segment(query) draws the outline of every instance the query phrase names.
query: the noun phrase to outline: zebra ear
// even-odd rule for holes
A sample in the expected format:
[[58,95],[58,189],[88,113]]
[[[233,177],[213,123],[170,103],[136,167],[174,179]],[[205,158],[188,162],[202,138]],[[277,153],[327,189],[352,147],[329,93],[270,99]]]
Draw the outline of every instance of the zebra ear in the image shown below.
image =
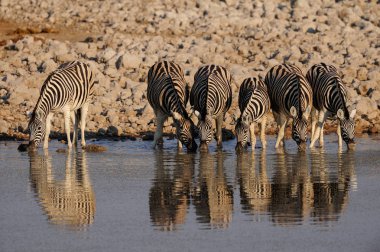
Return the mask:
[[350,119],[354,119],[354,117],[356,114],[356,109],[355,109],[351,111],[350,115]]
[[199,111],[195,110],[194,109],[194,113],[199,119],[201,115],[200,115]]
[[177,112],[173,112],[172,115],[174,119],[178,121],[182,118],[181,114],[180,114]]
[[344,113],[342,109],[339,109],[337,112],[337,117],[342,120],[343,118],[344,120]]
[[33,112],[27,111],[26,110],[26,115],[28,118],[32,118]]
[[249,120],[248,116],[243,116],[242,118],[242,122],[247,125],[249,124]]
[[290,109],[290,113],[293,118],[297,117],[297,110],[293,105]]

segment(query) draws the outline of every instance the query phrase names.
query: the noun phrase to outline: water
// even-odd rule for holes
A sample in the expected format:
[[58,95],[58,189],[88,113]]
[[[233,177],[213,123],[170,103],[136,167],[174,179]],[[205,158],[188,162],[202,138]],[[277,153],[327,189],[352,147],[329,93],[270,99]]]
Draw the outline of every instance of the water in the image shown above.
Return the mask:
[[274,151],[274,137],[269,137],[268,150],[256,149],[255,153],[248,152],[238,156],[234,152],[234,141],[224,142],[224,151],[217,151],[214,143],[210,147],[210,154],[188,154],[176,151],[176,141],[166,140],[164,149],[155,151],[150,149],[151,142],[133,141],[122,142],[102,141],[95,143],[107,146],[108,151],[103,153],[87,153],[80,151],[64,153],[55,152],[59,148],[65,148],[62,144],[52,140],[48,154],[42,150],[33,155],[17,152],[18,142],[0,142],[0,251],[253,251],[379,251],[380,247],[380,202],[379,198],[380,188],[380,155],[379,136],[359,138],[356,151],[337,150],[336,135],[326,136],[326,148],[299,154],[292,140],[287,141],[286,153]]

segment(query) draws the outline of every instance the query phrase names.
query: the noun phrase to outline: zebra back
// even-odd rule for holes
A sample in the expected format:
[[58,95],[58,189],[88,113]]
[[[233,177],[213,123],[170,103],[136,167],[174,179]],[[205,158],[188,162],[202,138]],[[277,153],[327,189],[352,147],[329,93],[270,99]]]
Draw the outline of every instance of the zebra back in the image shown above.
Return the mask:
[[72,61],[63,64],[49,75],[45,81],[41,89],[41,93],[33,112],[34,117],[37,111],[46,116],[51,111],[55,111],[61,109],[66,105],[70,105],[70,108],[74,111],[90,100],[94,93],[95,85],[95,77],[88,65],[82,62],[76,61]]
[[265,78],[265,83],[267,86],[270,99],[271,105],[272,110],[278,113],[285,113],[289,118],[291,115],[290,110],[293,105],[297,110],[297,114],[300,119],[305,112],[306,112],[308,108],[310,109],[312,105],[312,89],[310,85],[298,67],[285,64],[281,64],[273,67],[270,69]]
[[270,106],[269,98],[265,84],[260,80],[254,77],[252,78],[248,78],[244,80],[240,87],[239,92],[239,98],[238,102],[239,108],[241,112],[241,117],[244,118],[248,116],[253,121],[257,121],[261,119],[269,110]]
[[232,94],[231,83],[232,79],[230,74],[224,67],[216,65],[207,65],[200,68],[196,73],[194,77],[194,84],[190,96],[190,103],[194,108],[196,110],[200,112],[203,121],[207,114],[215,117],[221,114],[221,113],[225,114],[231,106],[232,100]]
[[346,105],[347,101],[347,91],[339,75],[337,70],[334,66],[325,64],[326,63],[314,64],[307,73],[306,77],[312,87],[313,91],[313,106],[318,110],[327,109],[330,113],[336,114],[339,109],[343,110],[346,118],[349,118],[349,113]]
[[151,67],[148,73],[148,84],[147,95],[148,101],[154,110],[160,110],[166,114],[171,115],[173,111],[182,114],[186,119],[188,116],[186,110],[186,105],[188,101],[189,96],[189,92],[188,87],[184,78],[184,74],[182,68],[177,64],[173,62],[166,61],[158,62]]

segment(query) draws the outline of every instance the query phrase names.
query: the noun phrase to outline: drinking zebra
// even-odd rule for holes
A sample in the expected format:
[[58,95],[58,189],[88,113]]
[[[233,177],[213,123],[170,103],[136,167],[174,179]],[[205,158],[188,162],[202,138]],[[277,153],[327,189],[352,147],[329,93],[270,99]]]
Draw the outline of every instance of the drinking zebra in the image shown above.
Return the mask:
[[342,144],[342,138],[346,143],[348,148],[354,148],[355,144],[354,139],[354,117],[356,113],[356,110],[348,111],[347,106],[347,91],[335,67],[324,63],[313,65],[307,73],[306,78],[312,87],[313,93],[312,127],[312,137],[310,147],[314,147],[315,143],[319,137],[320,146],[323,146],[323,129],[324,123],[327,118],[332,118],[336,116],[338,119],[337,135],[338,133],[338,143],[341,148]]
[[194,77],[194,84],[191,90],[190,99],[190,103],[199,119],[198,125],[201,144],[201,150],[208,150],[208,144],[212,138],[212,119],[215,119],[216,123],[216,135],[217,145],[220,149],[222,146],[222,125],[225,114],[231,106],[232,98],[231,79],[231,75],[224,67],[216,65],[206,65],[200,68],[199,68]]
[[235,132],[237,139],[237,144],[235,148],[236,151],[240,151],[245,148],[248,138],[248,129],[250,133],[252,151],[255,149],[256,139],[254,131],[254,123],[260,123],[261,128],[260,131],[260,137],[262,144],[263,149],[266,148],[265,131],[266,122],[267,118],[267,114],[270,108],[270,103],[269,98],[265,84],[260,80],[256,78],[246,78],[242,83],[239,90],[239,98],[238,103],[241,114],[237,121],[235,128]]
[[48,148],[48,140],[50,132],[51,122],[54,113],[61,111],[64,113],[65,127],[67,138],[68,149],[72,147],[72,143],[70,139],[70,116],[74,123],[73,143],[77,145],[78,137],[77,133],[78,129],[79,117],[81,120],[81,140],[82,148],[85,147],[85,136],[84,131],[86,123],[85,121],[89,104],[92,98],[94,90],[94,86],[96,82],[93,74],[88,65],[78,61],[72,61],[61,65],[58,69],[51,73],[45,81],[41,89],[41,93],[36,105],[31,115],[28,127],[30,134],[29,147],[33,149],[37,147],[40,143],[42,138],[44,138],[44,148]]
[[179,65],[173,62],[165,61],[161,61],[153,65],[148,72],[148,77],[147,98],[155,113],[157,128],[154,137],[153,147],[155,147],[162,138],[164,123],[169,116],[173,117],[176,126],[176,130],[178,141],[178,148],[182,149],[182,142],[186,147],[188,151],[196,151],[197,145],[194,139],[195,131],[195,127],[192,121],[189,117],[186,110],[186,106],[189,96],[189,90],[184,78],[183,70]]
[[265,78],[265,83],[267,86],[273,114],[279,128],[278,138],[275,147],[278,148],[279,146],[284,144],[283,137],[284,139],[285,130],[289,117],[293,118],[292,129],[292,137],[296,142],[300,149],[304,150],[306,148],[307,128],[307,123],[310,113],[312,105],[312,89],[310,85],[304,77],[301,70],[294,65],[282,64],[273,67],[270,69]]

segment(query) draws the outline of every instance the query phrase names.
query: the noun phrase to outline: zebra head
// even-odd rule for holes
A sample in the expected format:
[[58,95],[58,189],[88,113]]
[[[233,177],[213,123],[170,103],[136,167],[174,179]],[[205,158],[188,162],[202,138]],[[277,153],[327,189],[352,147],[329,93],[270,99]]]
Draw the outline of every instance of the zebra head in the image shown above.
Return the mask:
[[44,137],[46,128],[45,127],[45,123],[42,117],[43,117],[41,113],[37,111],[36,111],[31,114],[31,118],[29,122],[28,128],[30,136],[29,139],[29,146],[32,150],[38,147],[41,141]]
[[306,149],[307,131],[307,125],[308,117],[310,113],[310,107],[308,106],[305,112],[300,116],[297,111],[297,110],[293,105],[290,110],[290,113],[293,119],[292,130],[292,136],[293,140],[297,143],[298,147],[301,151]]
[[245,149],[247,145],[249,128],[249,123],[247,117],[240,117],[237,121],[235,128],[235,132],[237,140],[237,143],[235,149],[236,152],[240,152],[244,150]]
[[185,117],[180,114],[176,112],[173,112],[173,117],[177,125],[177,137],[182,144],[184,144],[189,152],[194,152],[196,151],[198,146],[197,145],[195,141],[195,127],[193,121],[189,118]]
[[337,110],[337,116],[340,122],[341,132],[341,136],[346,143],[349,150],[350,149],[354,149],[355,147],[354,134],[355,136],[355,126],[354,117],[356,113],[356,109],[352,110],[350,114],[348,116],[348,110],[346,116],[342,109]]
[[212,118],[211,114],[206,114],[206,115],[203,119],[201,116],[199,112],[197,111],[193,112],[198,116],[199,119],[198,124],[198,128],[200,140],[200,150],[203,151],[207,151],[209,142],[212,140],[213,131],[212,130]]

